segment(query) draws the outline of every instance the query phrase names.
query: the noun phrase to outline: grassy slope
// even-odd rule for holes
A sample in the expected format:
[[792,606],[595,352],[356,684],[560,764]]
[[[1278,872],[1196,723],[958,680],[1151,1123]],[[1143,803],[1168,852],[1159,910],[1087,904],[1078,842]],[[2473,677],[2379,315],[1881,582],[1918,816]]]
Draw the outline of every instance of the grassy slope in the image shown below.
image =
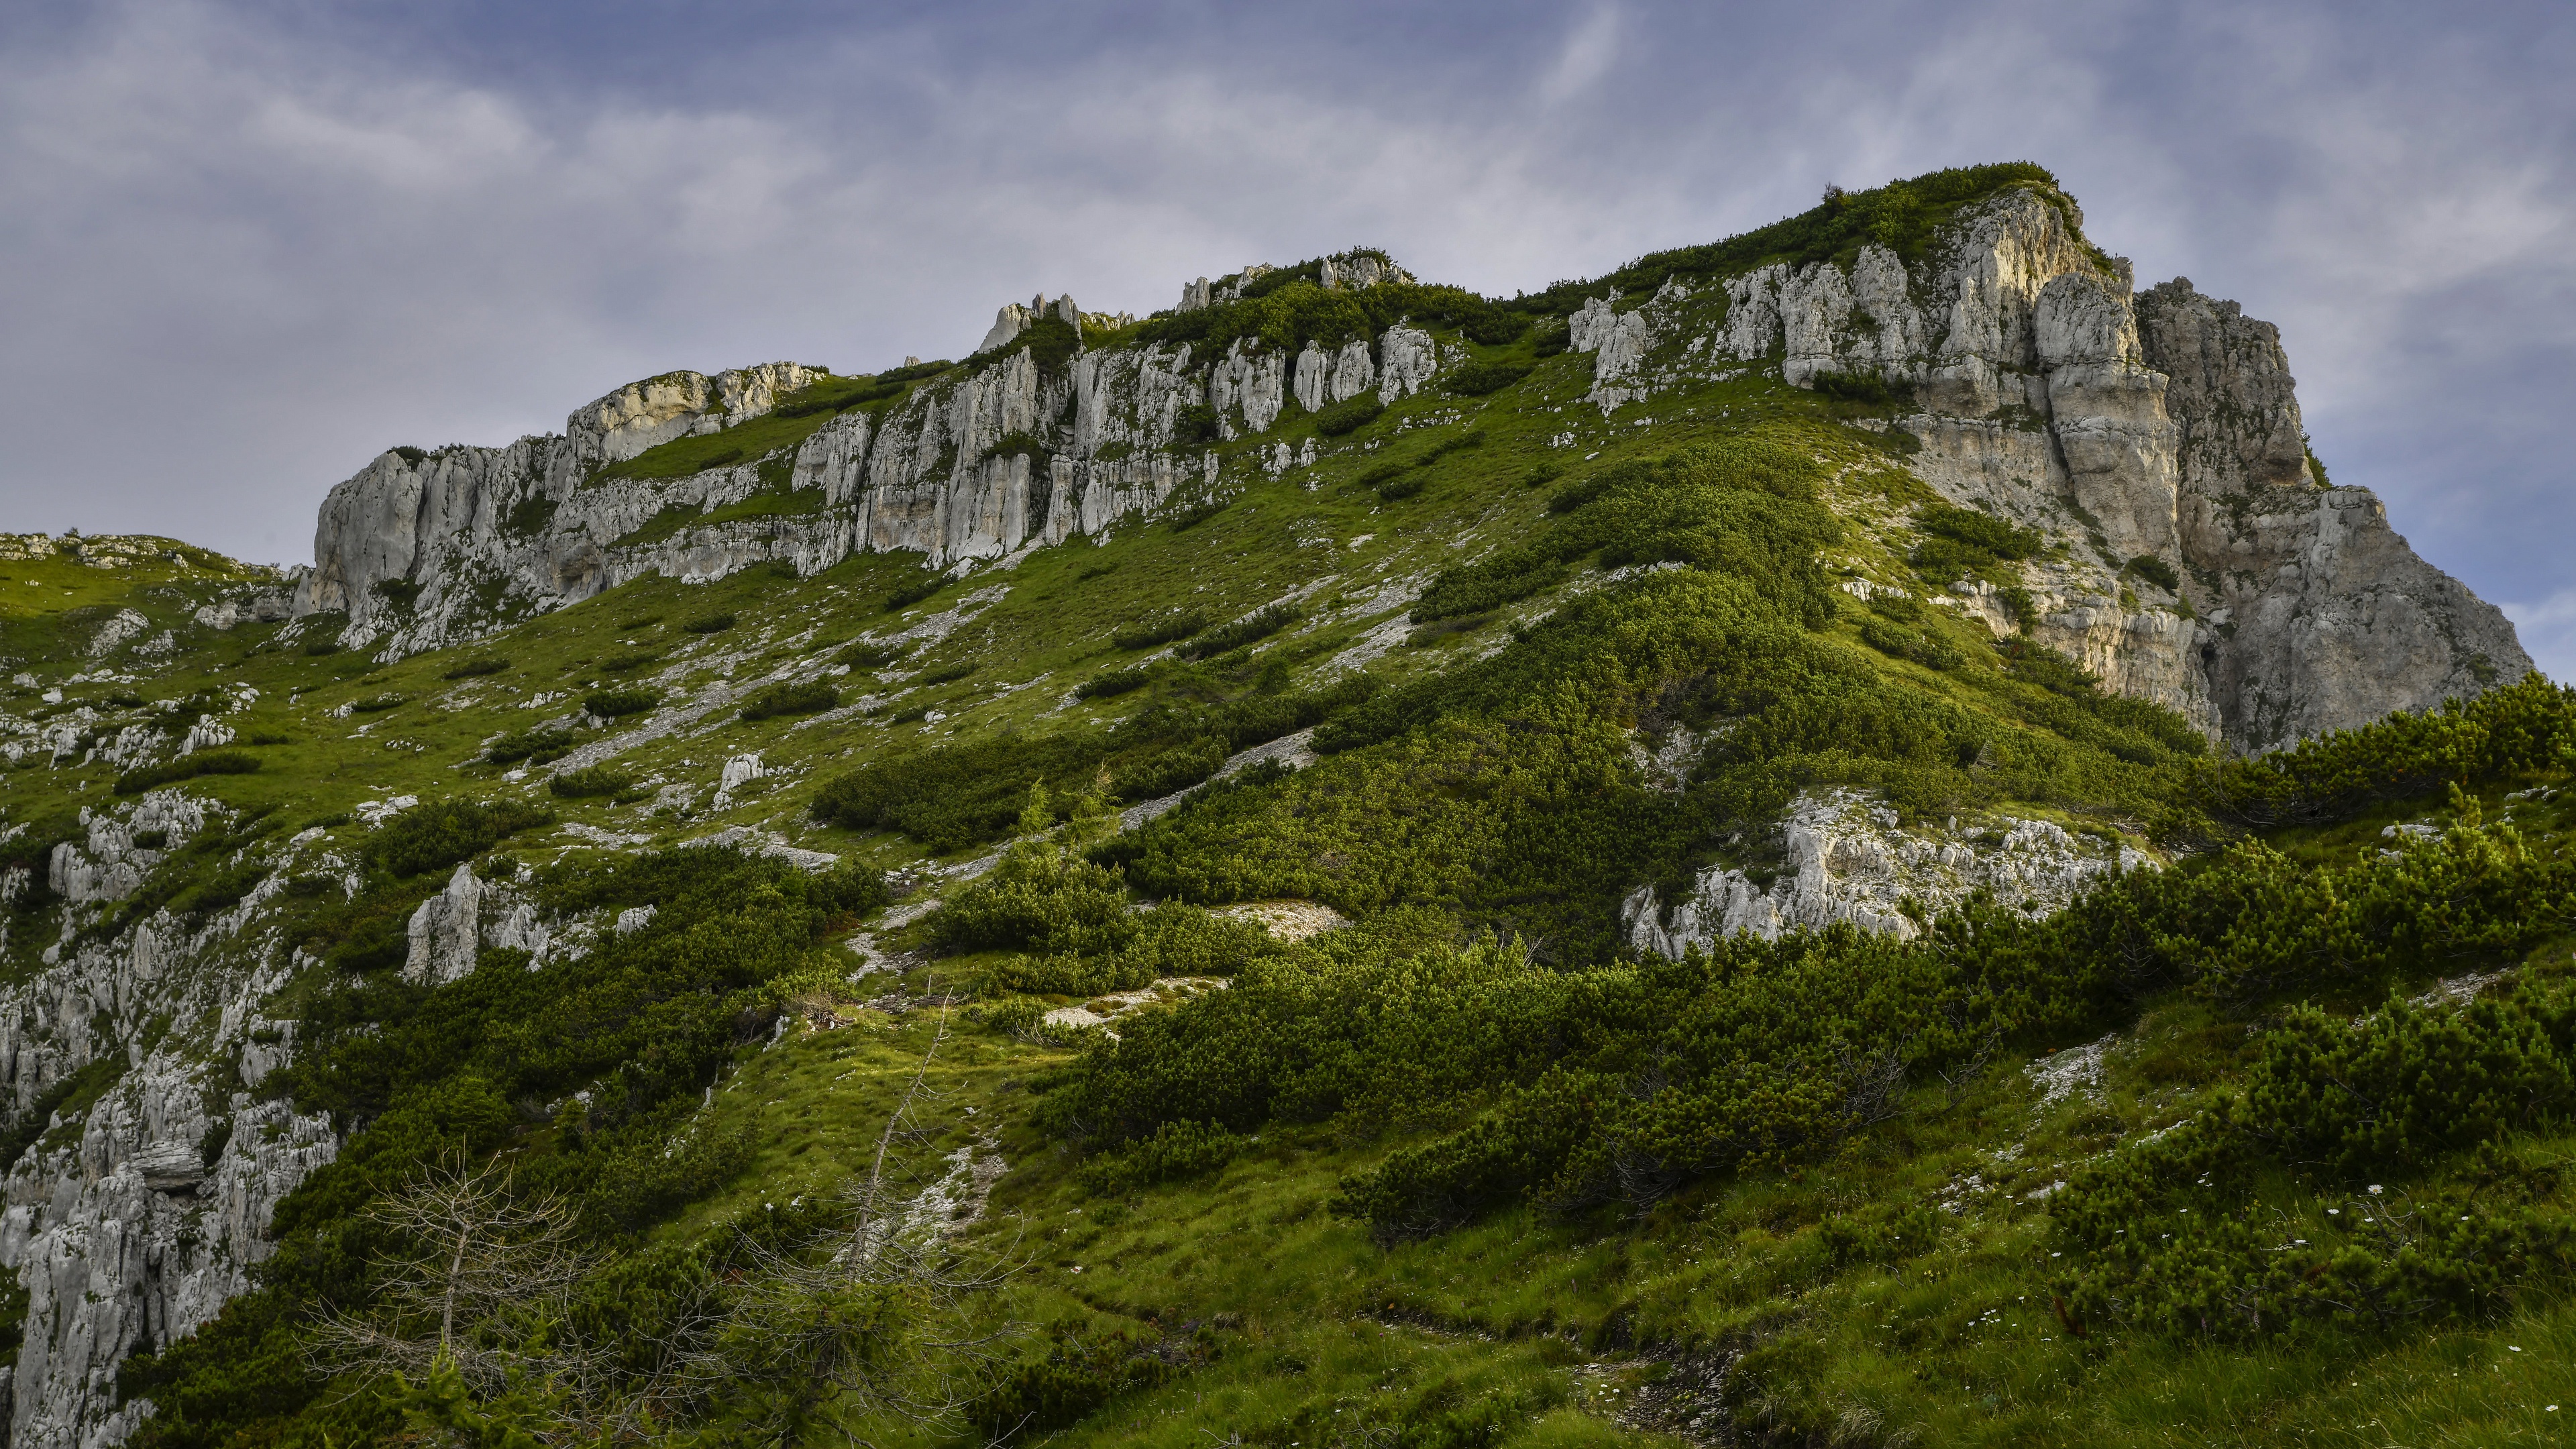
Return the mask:
[[[1323,1209],[1339,1177],[1394,1145],[1321,1128],[1279,1128],[1213,1178],[1105,1200],[1080,1190],[1069,1161],[1027,1123],[1025,1083],[1064,1054],[968,1029],[942,1053],[952,1132],[996,1130],[1014,1170],[997,1191],[991,1229],[1027,1250],[1014,1311],[1032,1325],[1074,1316],[1134,1325],[1220,1322],[1218,1357],[1164,1386],[1120,1398],[1058,1443],[1368,1442],[1371,1427],[1421,1443],[1652,1443],[1663,1377],[1700,1350],[1757,1338],[1816,1345],[1820,1388],[1862,1442],[1913,1426],[1927,1443],[2484,1443],[2545,1436],[2544,1403],[2576,1403],[2576,1314],[2552,1304],[2488,1329],[2383,1345],[2328,1339],[2199,1354],[2147,1342],[2070,1342],[2046,1304],[2039,1190],[2122,1134],[2174,1122],[2234,1066],[2244,1031],[2179,998],[2159,1005],[2108,1060],[2108,1096],[2044,1110],[2012,1061],[1959,1090],[1917,1089],[1901,1115],[1822,1164],[1688,1189],[1641,1221],[1509,1211],[1447,1236],[1386,1251]],[[1156,698],[1155,692],[1062,707],[1067,688],[1139,656],[1110,646],[1113,628],[1184,601],[1226,618],[1319,582],[1308,624],[1264,647],[1304,674],[1397,614],[1373,592],[1528,532],[1545,497],[1523,479],[1538,462],[1605,463],[1784,419],[1848,468],[1836,502],[1862,522],[1891,521],[1914,494],[1866,433],[1835,427],[1827,403],[1754,376],[1708,384],[1603,418],[1580,403],[1590,364],[1578,356],[1542,361],[1529,381],[1489,399],[1411,398],[1310,470],[1258,482],[1189,532],[1137,520],[887,615],[881,599],[916,573],[908,558],[861,557],[807,581],[760,569],[708,586],[648,579],[471,647],[380,666],[350,655],[309,656],[273,625],[191,632],[173,588],[200,576],[54,562],[0,566],[44,604],[7,594],[9,653],[53,684],[105,606],[130,604],[182,632],[186,653],[127,684],[72,686],[73,704],[128,688],[162,699],[218,683],[262,692],[234,729],[285,734],[257,774],[193,781],[191,792],[307,823],[392,794],[544,794],[474,759],[480,741],[567,712],[593,683],[647,679],[670,691],[825,658],[843,642],[916,623],[997,582],[1010,592],[872,685],[896,708],[927,703],[947,716],[934,724],[885,726],[851,715],[740,724],[724,713],[620,757],[634,774],[708,788],[726,756],[756,749],[787,777],[718,816],[601,800],[545,801],[566,819],[674,840],[726,823],[758,823],[885,868],[921,860],[909,841],[809,827],[799,810],[815,776],[913,745],[992,732],[1096,728]],[[679,1237],[770,1200],[823,1190],[859,1168],[893,1087],[923,1046],[927,1015],[861,1011],[853,1024],[746,1051],[712,1111],[765,1142],[751,1172],[662,1232]],[[1836,1214],[1896,1218],[1973,1173],[1989,1185],[1917,1252],[1836,1264],[1817,1225]],[[1940,675],[1861,648],[1854,610],[1829,630],[1888,680],[2010,721],[2011,684],[1986,666]],[[8,775],[7,820],[24,823],[104,800],[114,772],[97,765]],[[1471,426],[1492,441],[1442,458],[1417,496],[1387,504],[1353,481],[1387,455]],[[1511,621],[1549,607],[1544,597],[1388,654],[1376,668],[1398,680],[1496,644]],[[1902,531],[1856,532],[1838,565],[1900,582]],[[2293,840],[2305,852],[2343,851],[2375,835],[2387,815]],[[906,693],[909,672],[972,658],[969,679]],[[512,661],[501,674],[450,682],[443,672],[480,653]],[[523,838],[511,848],[538,860],[584,847],[559,834]],[[636,650],[663,650],[668,662],[609,677],[599,663]],[[15,930],[9,969],[29,973],[47,935]],[[390,693],[410,702],[378,714],[332,717],[335,706]],[[680,626],[718,610],[742,622],[706,637]],[[1936,622],[1962,646],[1982,646],[1982,629]]]

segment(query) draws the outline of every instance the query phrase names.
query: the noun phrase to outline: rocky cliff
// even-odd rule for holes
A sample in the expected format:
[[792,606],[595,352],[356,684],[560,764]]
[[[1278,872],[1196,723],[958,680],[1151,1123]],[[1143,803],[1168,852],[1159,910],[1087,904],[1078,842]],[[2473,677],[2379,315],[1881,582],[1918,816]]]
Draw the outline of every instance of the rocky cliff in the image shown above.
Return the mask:
[[[1884,246],[1862,245],[1853,261],[1764,266],[1724,280],[1722,301],[1671,284],[1626,311],[1601,298],[1571,320],[1573,344],[1597,354],[1595,400],[1608,409],[1642,401],[1728,361],[1777,368],[1793,384],[1860,377],[1898,388],[1914,408],[1896,423],[1922,446],[1908,466],[1946,498],[2036,529],[2063,547],[2024,569],[2037,608],[2026,630],[2100,674],[2111,688],[2173,706],[2237,749],[2260,750],[2519,678],[2531,665],[2502,613],[2414,554],[2367,489],[2327,487],[2306,452],[2292,376],[2276,330],[2176,280],[2133,294],[2129,265],[2089,246],[2071,201],[2017,189],[1958,219],[1927,258],[1909,266]],[[2019,622],[1992,588],[1963,581],[1951,600],[2007,633]]]
[[[1914,261],[1864,244],[1849,261],[1761,265],[1695,288],[1677,281],[1641,298],[1595,297],[1567,319],[1572,346],[1595,357],[1594,403],[1612,412],[1731,364],[1775,369],[1790,384],[1865,377],[1902,389],[1915,408],[1898,423],[1921,446],[1908,465],[1942,496],[2039,530],[2064,546],[2025,571],[2037,616],[2022,621],[1992,588],[1965,582],[1948,602],[2062,649],[2122,691],[2171,705],[2235,748],[2257,750],[2514,679],[2530,665],[2501,614],[2413,554],[2366,490],[2329,488],[2311,467],[2278,332],[2178,280],[2133,293],[2129,265],[2092,247],[2065,197],[2016,188],[1958,218]],[[936,570],[999,562],[1225,486],[1203,443],[1268,434],[1289,409],[1310,413],[1371,391],[1390,401],[1428,387],[1445,357],[1429,333],[1402,323],[1338,347],[1101,345],[1050,368],[1017,339],[1040,320],[1086,327],[1071,297],[1004,306],[975,360],[922,382],[892,409],[847,411],[766,457],[672,476],[619,476],[612,468],[664,443],[743,427],[828,374],[789,362],[717,374],[675,373],[629,385],[572,413],[564,433],[493,447],[390,451],[331,492],[320,513],[314,565],[295,591],[297,613],[345,612],[342,641],[392,657],[460,640],[648,573],[709,579],[773,558],[811,574],[860,551],[911,551]],[[1326,259],[1329,285],[1360,288],[1406,275],[1371,253]],[[1227,300],[1271,269],[1184,288],[1184,310]],[[1263,455],[1271,473],[1314,460],[1313,441]],[[1215,439],[1183,425],[1201,407],[1214,416]],[[785,506],[746,507],[782,484]]]

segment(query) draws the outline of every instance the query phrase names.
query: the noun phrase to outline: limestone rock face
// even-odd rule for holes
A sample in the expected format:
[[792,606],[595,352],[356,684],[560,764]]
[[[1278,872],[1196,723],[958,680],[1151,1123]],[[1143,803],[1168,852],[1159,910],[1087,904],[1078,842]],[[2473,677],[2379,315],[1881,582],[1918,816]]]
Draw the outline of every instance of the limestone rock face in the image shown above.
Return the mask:
[[[1646,395],[1693,353],[1779,367],[1784,380],[1808,385],[1825,372],[1866,374],[1912,390],[1920,411],[1898,422],[1923,445],[1908,465],[1946,499],[2040,531],[2066,546],[2062,558],[2025,566],[2023,582],[2039,611],[2027,632],[2076,658],[2113,688],[2173,707],[2234,749],[2260,750],[2517,679],[2530,665],[2502,614],[2411,553],[2366,492],[2324,489],[2310,473],[2294,390],[2276,330],[2178,280],[2135,294],[2129,266],[2084,244],[2079,213],[2063,198],[2015,189],[1952,222],[1912,268],[1887,249],[1863,245],[1852,264],[1767,265],[1726,279],[1723,315],[1698,324],[1686,310],[1643,338],[1642,357],[1606,387],[1616,311],[1599,298],[1568,319],[1575,345],[1597,349],[1595,400],[1609,408]],[[1993,589],[1965,581],[1951,601],[2007,633],[2021,625]],[[2175,589],[2130,566],[2142,557],[2174,570]],[[1659,337],[1687,335],[1704,326],[1673,362]]]
[[1437,346],[1428,332],[1401,323],[1386,330],[1380,340],[1382,363],[1378,386],[1380,401],[1390,404],[1427,386],[1438,368]]
[[2111,871],[2151,864],[2135,850],[2080,839],[2049,821],[2012,818],[1966,830],[1901,827],[1897,813],[1858,791],[1836,790],[1798,798],[1781,824],[1786,850],[1785,868],[1766,887],[1734,867],[1710,867],[1695,880],[1689,894],[1666,910],[1650,886],[1630,895],[1621,912],[1633,946],[1673,958],[1741,931],[1774,940],[1785,930],[1847,924],[1908,940],[1921,931],[1911,910],[1927,918],[1983,889],[2008,908],[2043,913],[2061,908]]
[[1311,338],[1296,358],[1291,386],[1293,394],[1304,409],[1310,412],[1319,411],[1327,402],[1331,358]]
[[2308,464],[2293,383],[2276,329],[2175,279],[2138,296],[2144,362],[2167,378],[2167,401],[2178,435],[2181,551],[2213,629],[2201,654],[2227,738],[2256,750],[2364,722],[2392,709],[2422,709],[2519,678],[2532,664],[2503,613],[2413,553],[2368,489],[2320,487]]
[[459,864],[444,892],[421,903],[408,923],[408,952],[402,971],[403,980],[437,987],[461,979],[474,971],[479,947],[483,888],[468,864]]
[[[114,1062],[124,1070],[86,1112],[69,1112],[0,1179],[0,1268],[14,1273],[29,1293],[23,1341],[7,1383],[10,1443],[52,1449],[107,1449],[152,1411],[148,1402],[119,1403],[115,1374],[131,1354],[192,1333],[249,1285],[249,1271],[272,1251],[267,1234],[274,1205],[338,1151],[329,1121],[246,1091],[292,1056],[292,1025],[264,1019],[260,1007],[292,977],[295,961],[260,923],[262,910],[296,868],[338,872],[347,862],[302,858],[301,839],[273,847],[273,874],[239,904],[200,920],[156,912],[104,938],[79,933],[118,908],[115,895],[89,891],[69,908],[64,941],[38,975],[0,989],[0,1089],[13,1113],[26,1113],[51,1087],[93,1063]],[[132,804],[92,812],[66,870],[143,878],[222,808],[157,791]],[[166,837],[158,848],[139,847],[134,838],[156,830]]]
[[[1209,403],[1218,413],[1226,438],[1267,431],[1283,407],[1287,395],[1285,361],[1273,351],[1246,352],[1240,338],[1230,345],[1227,355],[1212,369],[1209,387]],[[1405,329],[1397,328],[1389,330],[1390,339]]]

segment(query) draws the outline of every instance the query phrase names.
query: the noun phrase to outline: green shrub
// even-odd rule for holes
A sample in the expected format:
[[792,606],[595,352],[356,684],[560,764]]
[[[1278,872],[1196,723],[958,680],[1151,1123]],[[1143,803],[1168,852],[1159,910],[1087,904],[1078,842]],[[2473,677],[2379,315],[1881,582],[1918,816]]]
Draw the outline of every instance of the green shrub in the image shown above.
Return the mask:
[[1194,635],[1207,627],[1208,619],[1204,612],[1191,609],[1139,620],[1112,633],[1112,645],[1119,650],[1149,649]]
[[1226,511],[1231,505],[1232,499],[1210,499],[1188,506],[1170,518],[1168,526],[1171,532],[1177,533],[1190,530]]
[[1906,659],[1937,671],[1954,670],[1966,661],[1959,651],[1938,638],[1891,626],[1871,618],[1862,623],[1860,631],[1863,641],[1882,652]]
[[545,765],[571,752],[577,743],[570,732],[557,728],[537,727],[505,735],[487,748],[484,758],[491,764],[505,766],[523,762],[533,765]]
[[1186,447],[1214,443],[1220,436],[1219,420],[1215,408],[1205,404],[1190,404],[1179,409],[1176,414],[1172,441],[1175,446]]
[[2018,577],[2001,565],[2034,557],[2045,547],[2045,540],[2033,530],[2021,528],[1984,513],[1937,503],[1925,505],[1917,512],[1916,524],[1927,535],[1911,553],[1910,562],[1925,577],[1941,584],[1966,576],[1992,575],[1999,583],[2019,583]]
[[1078,698],[1089,699],[1115,697],[1144,687],[1154,676],[1155,671],[1149,667],[1135,667],[1126,669],[1106,671],[1076,686],[1073,692]]
[[1320,434],[1330,437],[1346,435],[1376,420],[1385,410],[1385,405],[1374,392],[1366,392],[1323,408],[1315,414],[1315,426]]
[[1013,996],[987,1002],[969,1010],[969,1017],[1006,1036],[1025,1042],[1038,1042],[1044,1017],[1051,1008],[1043,1001],[1029,996]]
[[602,673],[623,673],[642,668],[657,662],[663,657],[657,650],[637,650],[612,655],[600,662],[597,667]]
[[2181,577],[2174,565],[2154,555],[2140,555],[2128,561],[2127,571],[2155,584],[2168,592],[2179,593]]
[[1210,1122],[1174,1121],[1161,1124],[1153,1135],[1085,1163],[1078,1176],[1083,1188],[1097,1195],[1118,1196],[1152,1185],[1206,1175],[1241,1154],[1246,1139]]
[[955,682],[966,678],[977,672],[980,664],[970,659],[924,668],[906,682],[915,686],[936,686]]
[[555,775],[548,780],[549,792],[561,798],[589,798],[609,796],[623,796],[636,789],[634,778],[604,763]]
[[1380,485],[1375,490],[1378,498],[1384,502],[1395,502],[1415,496],[1422,492],[1427,482],[1426,475],[1417,470]]
[[898,586],[888,594],[885,606],[886,612],[896,612],[933,596],[947,586],[950,580],[942,574],[931,573],[919,576]]
[[509,798],[489,801],[447,800],[422,805],[397,815],[371,836],[364,849],[368,857],[399,878],[446,869],[471,859],[515,833],[554,822],[552,814]]
[[501,672],[511,667],[511,661],[504,657],[493,655],[474,656],[459,663],[443,673],[442,678],[452,680],[483,676]]
[[1875,409],[1894,408],[1902,399],[1898,390],[1881,377],[1862,373],[1826,370],[1813,374],[1809,381],[1810,388],[1822,396]]
[[[1118,872],[1097,866],[1066,846],[1033,833],[1009,850],[999,864],[954,893],[929,920],[932,949],[945,954],[1004,947],[1046,953],[1093,954],[1123,945],[1137,931]],[[1020,819],[1030,833],[1045,829],[1052,820],[1040,791]]]
[[354,712],[363,713],[383,712],[397,707],[408,702],[408,697],[391,693],[382,693],[377,695],[353,701],[350,707]]
[[584,707],[591,714],[603,719],[624,717],[644,713],[654,708],[659,702],[659,695],[650,689],[626,688],[595,691],[585,696]]
[[813,714],[837,708],[840,703],[839,691],[827,682],[818,680],[801,683],[780,682],[764,687],[746,698],[739,710],[740,717],[747,722],[787,715]]
[[710,634],[727,630],[735,626],[736,616],[730,612],[715,612],[688,620],[681,626],[688,632],[700,634]]
[[1297,622],[1303,614],[1291,605],[1270,605],[1241,619],[1206,631],[1190,639],[1176,651],[1182,658],[1196,660],[1227,652],[1264,639]]
[[858,640],[844,647],[833,657],[836,663],[846,665],[856,670],[872,670],[884,667],[903,657],[908,651],[908,645],[901,642],[886,642]]
[[942,854],[1006,834],[1020,815],[1032,784],[1087,790],[1106,767],[1114,775],[1129,762],[1162,752],[1175,743],[1215,736],[1235,752],[1322,722],[1369,700],[1380,686],[1374,678],[1360,673],[1317,691],[1253,691],[1219,704],[1158,703],[1108,732],[1086,730],[1034,737],[986,736],[884,758],[826,782],[811,804],[814,819],[854,829],[894,828]]
[[2563,982],[2457,1008],[2415,1006],[2398,996],[2360,1022],[2303,1005],[2267,1034],[2246,1084],[2176,1128],[2086,1167],[2051,1201],[2052,1239],[2067,1261],[2057,1281],[2073,1322],[2122,1323],[2181,1340],[2242,1342],[2331,1322],[2368,1332],[2412,1324],[2487,1320],[2512,1308],[2515,1288],[2576,1277],[2576,1238],[2562,1212],[2511,1193],[2408,1192],[2403,1183],[2449,1156],[2475,1151],[2477,1176],[2496,1186],[2518,1174],[2504,1145],[2515,1132],[2563,1123],[2576,1102],[2576,1002]]
[[1157,1388],[1215,1356],[1212,1339],[1204,1330],[1193,1340],[1171,1340],[1149,1326],[1087,1332],[1080,1322],[1066,1321],[1050,1326],[1047,1351],[1042,1357],[1007,1367],[967,1409],[968,1423],[980,1441],[999,1443],[1016,1434],[1040,1435],[1076,1424],[1119,1396]]
[[164,785],[202,776],[249,774],[261,769],[258,757],[235,750],[205,750],[159,764],[141,767],[121,774],[115,782],[114,792],[121,795],[137,794]]
[[342,647],[335,639],[325,636],[308,640],[302,647],[302,653],[307,656],[322,657],[338,653]]
[[1535,369],[1533,363],[1494,361],[1472,361],[1451,370],[1442,380],[1443,391],[1460,396],[1484,396],[1500,391],[1519,382]]
[[1201,783],[1213,776],[1229,756],[1225,739],[1211,736],[1171,745],[1155,753],[1121,765],[1114,778],[1113,791],[1118,800],[1133,802],[1157,798]]

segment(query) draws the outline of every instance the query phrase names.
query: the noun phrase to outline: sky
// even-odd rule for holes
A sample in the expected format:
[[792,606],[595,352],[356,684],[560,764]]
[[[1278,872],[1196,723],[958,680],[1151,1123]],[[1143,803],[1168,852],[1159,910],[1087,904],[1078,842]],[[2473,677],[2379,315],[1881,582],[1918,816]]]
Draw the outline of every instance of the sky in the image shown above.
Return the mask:
[[2511,613],[2544,669],[2576,681],[2576,407],[2576,7],[2549,4],[1691,3],[942,4],[464,0],[10,0],[0,30],[0,530],[165,533],[258,561],[306,562],[322,495],[388,446],[507,442],[638,376],[790,358],[853,372],[971,350],[1002,301],[1070,292],[1090,311],[1170,307],[1184,279],[1364,245],[1384,246],[1420,276],[1504,294],[1605,271],[1648,251],[1720,238],[1810,207],[1827,183],[1856,188],[1953,164],[2037,160],[2082,201],[2092,238],[2136,262],[2140,285],[2178,275],[2281,326],[2315,448],[2338,483],[2373,487],[2417,550]]

